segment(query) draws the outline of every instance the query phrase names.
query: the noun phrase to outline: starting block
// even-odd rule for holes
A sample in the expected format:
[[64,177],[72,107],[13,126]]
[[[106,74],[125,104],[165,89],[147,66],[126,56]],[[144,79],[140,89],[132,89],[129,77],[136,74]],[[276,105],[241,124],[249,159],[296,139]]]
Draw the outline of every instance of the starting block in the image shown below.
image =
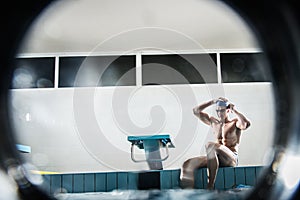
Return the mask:
[[[147,162],[150,169],[153,170],[159,170],[163,169],[162,161],[164,161],[169,157],[169,153],[168,148],[175,148],[170,138],[170,135],[152,135],[150,136],[128,136],[128,141],[131,142],[131,159],[135,162]],[[139,160],[135,159],[134,154],[134,146],[136,146],[140,149],[144,149],[146,157],[146,159],[144,160]],[[166,156],[163,158],[161,158],[160,149],[163,146],[166,150]]]
[[31,153],[31,147],[26,145],[16,144],[16,146],[17,150],[18,150],[23,153]]

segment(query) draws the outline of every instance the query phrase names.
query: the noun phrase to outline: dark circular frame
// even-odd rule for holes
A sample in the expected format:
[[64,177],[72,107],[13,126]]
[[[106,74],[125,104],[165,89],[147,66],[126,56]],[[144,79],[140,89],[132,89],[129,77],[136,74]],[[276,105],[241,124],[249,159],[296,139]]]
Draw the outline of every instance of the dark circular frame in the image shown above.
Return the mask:
[[[300,102],[300,12],[300,8],[296,0],[281,0],[277,1],[265,0],[260,1],[222,0],[240,15],[248,24],[255,34],[269,62],[269,70],[273,79],[274,93],[276,112],[276,121],[272,160],[263,172],[254,188],[245,199],[275,199],[280,198],[287,189],[278,176],[282,162],[284,157],[291,153],[296,156],[300,156]],[[4,15],[1,19],[1,24],[2,30],[0,33],[1,44],[0,49],[1,53],[0,66],[0,144],[0,170],[7,172],[14,166],[20,166],[23,162],[15,147],[14,138],[9,118],[8,101],[8,90],[11,79],[12,72],[10,67],[16,54],[18,46],[22,40],[23,35],[34,20],[52,1],[50,0],[32,0],[30,1],[9,1],[1,7]],[[18,193],[22,199],[55,199],[46,194],[37,186],[33,184],[23,176],[14,176],[15,181],[18,186]],[[285,198],[292,199],[296,199],[299,195],[299,178],[296,189],[289,193],[285,194]]]

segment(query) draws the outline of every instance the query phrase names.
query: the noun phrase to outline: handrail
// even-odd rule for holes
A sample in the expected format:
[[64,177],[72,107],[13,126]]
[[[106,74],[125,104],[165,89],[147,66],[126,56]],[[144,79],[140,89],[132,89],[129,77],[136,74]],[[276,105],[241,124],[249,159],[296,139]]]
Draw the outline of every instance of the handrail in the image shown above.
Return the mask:
[[166,151],[166,156],[164,158],[160,159],[151,159],[139,160],[135,159],[134,154],[134,148],[135,144],[133,143],[132,142],[131,149],[131,159],[135,162],[157,162],[166,161],[164,160],[168,159],[169,155],[169,152],[168,145],[165,145]]

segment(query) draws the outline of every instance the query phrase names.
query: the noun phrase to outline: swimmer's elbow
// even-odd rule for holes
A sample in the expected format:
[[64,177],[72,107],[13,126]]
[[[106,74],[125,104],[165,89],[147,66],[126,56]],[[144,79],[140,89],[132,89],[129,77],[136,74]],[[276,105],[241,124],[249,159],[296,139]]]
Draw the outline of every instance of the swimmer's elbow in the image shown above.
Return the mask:
[[193,114],[197,116],[201,115],[200,114],[199,111],[197,107],[193,108]]
[[245,130],[249,128],[251,124],[248,120],[247,122],[244,123],[241,128],[243,130]]
[[248,120],[246,128],[249,128],[251,124]]

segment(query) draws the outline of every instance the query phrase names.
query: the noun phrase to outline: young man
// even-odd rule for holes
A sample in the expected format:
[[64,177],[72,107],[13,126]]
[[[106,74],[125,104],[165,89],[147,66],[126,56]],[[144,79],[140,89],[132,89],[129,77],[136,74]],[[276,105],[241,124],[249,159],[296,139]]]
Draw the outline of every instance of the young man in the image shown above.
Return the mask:
[[[184,188],[194,188],[194,170],[201,167],[208,167],[208,180],[207,189],[213,189],[217,173],[219,166],[225,167],[226,166],[237,166],[238,162],[238,145],[240,141],[241,133],[242,130],[246,130],[250,125],[250,121],[241,113],[235,108],[235,106],[226,99],[222,97],[218,99],[212,100],[204,103],[198,106],[193,109],[194,114],[204,123],[211,127],[216,138],[216,142],[208,142],[205,147],[206,147],[206,156],[202,156],[189,159],[186,161],[184,163],[181,170],[181,186]],[[202,110],[212,105],[216,105],[217,118],[210,116]],[[233,119],[229,119],[229,113],[233,113],[236,117]]]

